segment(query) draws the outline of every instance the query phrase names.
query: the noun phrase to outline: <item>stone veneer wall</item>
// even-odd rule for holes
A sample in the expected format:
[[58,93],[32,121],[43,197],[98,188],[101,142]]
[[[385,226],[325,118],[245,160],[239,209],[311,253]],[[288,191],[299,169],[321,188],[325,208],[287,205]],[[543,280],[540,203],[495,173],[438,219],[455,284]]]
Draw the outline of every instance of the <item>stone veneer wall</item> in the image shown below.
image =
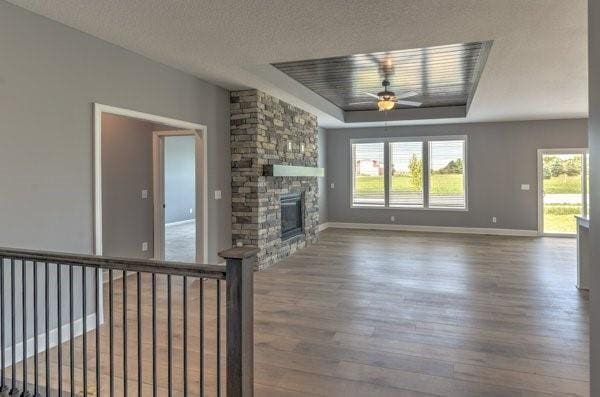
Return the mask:
[[[231,92],[230,100],[231,108],[230,132],[231,136],[232,177],[232,232],[234,245],[240,242],[258,247],[260,251],[258,255],[258,268],[264,268],[291,254],[299,248],[317,240],[319,210],[318,205],[318,182],[316,177],[273,177],[263,176],[263,166],[271,164],[295,165],[316,167],[318,154],[317,139],[317,121],[316,116],[262,92],[257,90]],[[298,192],[304,193],[304,234],[285,241],[281,240],[281,223],[280,195]]]

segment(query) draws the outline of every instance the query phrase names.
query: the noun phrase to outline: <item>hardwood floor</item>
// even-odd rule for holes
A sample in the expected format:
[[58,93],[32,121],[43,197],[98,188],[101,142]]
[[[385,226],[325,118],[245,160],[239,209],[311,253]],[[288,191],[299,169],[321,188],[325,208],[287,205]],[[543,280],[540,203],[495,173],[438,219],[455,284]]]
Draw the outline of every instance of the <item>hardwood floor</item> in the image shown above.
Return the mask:
[[[570,239],[484,236],[328,229],[322,233],[319,244],[310,246],[271,268],[255,274],[255,395],[264,397],[329,396],[502,396],[588,396],[588,297],[575,288],[575,241]],[[206,311],[206,377],[207,395],[215,395],[215,362],[216,321],[214,307],[216,299],[214,282],[207,282],[205,298]],[[198,287],[196,282],[189,285],[189,321],[192,325],[188,350],[191,384],[187,395],[198,395],[198,300]],[[129,277],[128,302],[129,345],[127,350],[130,395],[136,395],[137,363],[136,339],[135,278]],[[174,395],[183,395],[181,384],[182,347],[181,280],[175,282],[173,306],[174,314]],[[143,300],[143,395],[151,395],[152,368],[150,335],[151,305]],[[115,297],[116,395],[122,395],[122,292],[119,279],[115,284]],[[164,393],[166,385],[166,327],[162,320],[159,325],[159,393]],[[102,395],[108,391],[108,327],[102,326]],[[159,285],[160,319],[166,319],[165,281],[161,278]],[[89,354],[89,384],[94,385],[94,357]],[[148,298],[150,278],[144,275],[143,294]],[[81,390],[81,365],[78,361],[77,390]],[[79,337],[75,344],[79,354],[82,342]],[[62,375],[68,384],[68,366]],[[64,355],[68,356],[68,344],[64,344]]]
[[575,241],[567,239],[500,237],[328,229],[322,233],[320,242],[257,276],[256,289],[257,366],[273,366],[278,369],[267,384],[256,386],[260,395],[288,395],[358,396],[588,396],[588,299],[575,288]]

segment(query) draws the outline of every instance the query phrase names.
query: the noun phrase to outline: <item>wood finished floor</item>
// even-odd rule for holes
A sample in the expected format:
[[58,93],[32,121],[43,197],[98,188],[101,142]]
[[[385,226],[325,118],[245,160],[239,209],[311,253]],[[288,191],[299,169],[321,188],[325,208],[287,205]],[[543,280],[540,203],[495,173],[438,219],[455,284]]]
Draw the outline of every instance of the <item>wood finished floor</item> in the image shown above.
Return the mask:
[[[588,297],[575,289],[575,241],[570,239],[504,237],[328,229],[321,234],[320,243],[306,248],[271,268],[255,274],[255,394],[262,397],[331,396],[487,396],[509,397],[558,396],[588,396]],[[206,395],[215,395],[215,282],[208,282],[206,289]],[[189,284],[191,336],[188,351],[191,384],[187,395],[198,395],[198,326],[198,288],[196,282]],[[181,311],[181,280],[174,282],[174,375],[175,395],[183,395],[181,384],[182,342]],[[136,396],[137,362],[136,342],[135,278],[129,277],[129,395]],[[144,395],[151,395],[150,303],[144,299],[143,311],[144,337],[143,361]],[[163,320],[159,326],[159,395],[166,392],[166,328]],[[115,342],[117,347],[122,345],[122,292],[119,281],[115,281]],[[102,395],[108,394],[107,326],[101,328],[102,346]],[[159,316],[166,319],[164,279],[159,281]],[[116,348],[116,374],[122,373],[123,349]],[[88,362],[90,385],[94,384],[94,360],[91,354]],[[81,362],[77,362],[77,390],[81,390]],[[150,279],[146,276],[143,280],[144,295],[148,296]],[[122,379],[118,376],[115,395],[122,395]],[[68,391],[68,369],[66,365],[63,377]],[[76,341],[77,357],[81,350],[80,338]],[[90,333],[90,352],[95,347]],[[50,357],[56,361],[55,348]],[[68,343],[63,353],[68,357]]]

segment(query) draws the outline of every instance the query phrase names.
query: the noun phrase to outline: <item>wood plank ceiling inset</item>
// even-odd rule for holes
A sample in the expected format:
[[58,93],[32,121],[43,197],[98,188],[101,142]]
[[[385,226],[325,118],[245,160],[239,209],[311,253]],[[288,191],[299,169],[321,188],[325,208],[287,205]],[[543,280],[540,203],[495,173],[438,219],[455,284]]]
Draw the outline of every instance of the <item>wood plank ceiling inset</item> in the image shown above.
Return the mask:
[[[386,79],[391,82],[390,89],[398,95],[406,91],[413,91],[419,94],[405,99],[422,103],[421,107],[440,107],[468,105],[474,94],[492,42],[488,41],[447,45],[434,47],[363,54],[308,60],[274,63],[273,66],[345,111],[377,110],[376,99],[364,94],[369,93],[376,94],[383,90],[382,81]],[[397,104],[397,108],[411,108]]]

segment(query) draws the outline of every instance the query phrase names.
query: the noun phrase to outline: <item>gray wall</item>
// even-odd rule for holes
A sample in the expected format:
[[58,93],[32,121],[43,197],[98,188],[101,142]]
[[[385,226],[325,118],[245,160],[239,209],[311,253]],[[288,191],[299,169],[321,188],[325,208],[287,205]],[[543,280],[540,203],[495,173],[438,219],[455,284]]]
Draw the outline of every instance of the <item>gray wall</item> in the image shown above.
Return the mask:
[[590,0],[588,12],[589,28],[589,121],[590,165],[591,170],[590,177],[590,205],[591,233],[590,240],[592,264],[591,268],[590,319],[591,327],[590,332],[591,396],[600,396],[600,295],[599,291],[600,285],[600,269],[599,265],[600,251],[600,172],[596,172],[600,167],[600,0]]
[[[229,143],[229,95],[225,90],[50,20],[1,1],[0,7],[0,112],[2,143],[0,147],[0,216],[4,225],[0,230],[0,245],[85,253],[92,253],[93,209],[93,102],[101,103],[203,124],[208,128],[208,156],[209,220],[208,253],[210,262],[217,263],[217,250],[231,246],[230,158]],[[222,200],[214,200],[214,189],[223,190]]]
[[195,140],[194,136],[172,136],[165,139],[165,201],[166,205],[165,212],[165,223],[177,222],[195,218]]
[[[153,123],[122,116],[104,114],[102,118],[102,195],[103,217],[103,253],[108,256],[142,258],[151,258],[153,254],[153,199],[152,194],[153,180],[152,131],[159,129]],[[141,242],[148,242],[150,248],[145,252],[141,251]],[[142,199],[141,192],[144,188],[150,192],[147,199]]]
[[327,187],[327,148],[326,131],[322,128],[318,128],[317,145],[318,143],[318,167],[325,167],[325,177],[318,178],[319,201],[319,225],[328,222]]
[[[374,223],[390,223],[390,216],[395,215],[395,224],[458,227],[497,228],[537,230],[537,148],[566,148],[587,147],[587,119],[561,120],[493,123],[451,124],[443,125],[340,129],[327,131],[327,184],[335,183],[335,188],[328,191],[329,222]],[[469,211],[378,209],[351,208],[351,166],[350,139],[409,136],[432,136],[437,135],[468,135],[468,191]],[[531,190],[523,192],[520,188],[521,184],[530,184]],[[492,223],[492,216],[497,216],[497,223]]]

